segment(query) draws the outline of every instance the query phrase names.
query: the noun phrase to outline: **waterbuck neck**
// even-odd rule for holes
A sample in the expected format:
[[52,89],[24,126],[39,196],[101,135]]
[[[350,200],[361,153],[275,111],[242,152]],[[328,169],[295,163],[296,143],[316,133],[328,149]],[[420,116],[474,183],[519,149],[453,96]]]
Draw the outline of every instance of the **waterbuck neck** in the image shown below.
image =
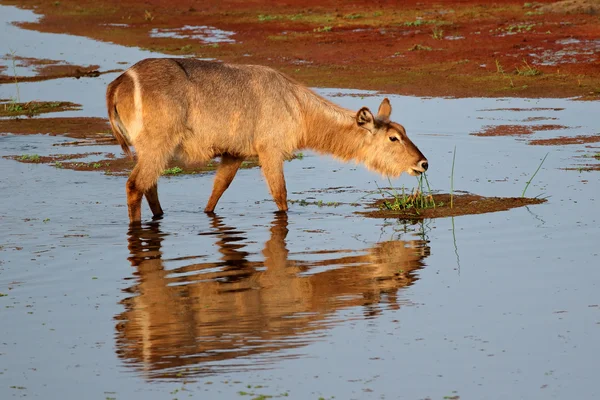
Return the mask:
[[370,139],[369,133],[365,130],[357,125],[355,117],[356,113],[333,104],[324,99],[318,98],[313,104],[309,104],[304,113],[306,130],[304,136],[303,147],[323,153],[330,154],[345,161],[353,159],[359,161],[364,161]]

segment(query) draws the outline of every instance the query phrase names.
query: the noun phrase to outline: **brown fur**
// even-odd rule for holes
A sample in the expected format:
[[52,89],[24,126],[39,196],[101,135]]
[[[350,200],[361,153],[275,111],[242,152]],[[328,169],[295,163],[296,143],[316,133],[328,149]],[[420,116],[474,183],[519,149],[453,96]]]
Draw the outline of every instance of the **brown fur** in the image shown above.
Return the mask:
[[279,210],[287,211],[287,196],[282,162],[299,149],[307,148],[332,155],[344,161],[355,160],[384,175],[398,176],[403,172],[418,174],[427,169],[427,160],[407,136],[403,127],[390,121],[391,106],[385,98],[376,117],[365,106],[356,113],[333,104],[285,75],[267,67],[247,65],[234,65],[187,59],[146,59],[133,66],[109,85],[107,91],[107,105],[113,133],[126,153],[131,154],[127,144],[135,146],[138,161],[127,183],[127,193],[130,222],[141,220],[141,199],[145,195],[155,216],[163,215],[155,188],[159,177],[171,158],[176,157],[189,162],[207,161],[219,155],[224,159],[216,174],[214,187],[205,211],[212,212],[221,196],[233,179],[241,162],[247,157],[258,156],[269,188]]

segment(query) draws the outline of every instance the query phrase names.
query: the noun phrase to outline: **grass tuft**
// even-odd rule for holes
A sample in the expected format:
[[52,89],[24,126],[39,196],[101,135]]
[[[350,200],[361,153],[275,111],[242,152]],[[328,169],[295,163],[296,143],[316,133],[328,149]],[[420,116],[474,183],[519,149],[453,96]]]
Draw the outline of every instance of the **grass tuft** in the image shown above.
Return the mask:
[[496,59],[495,61],[497,69],[497,73],[509,79],[511,88],[514,88],[514,83],[512,79],[509,75],[505,73],[504,69],[500,63],[499,60]]
[[258,20],[261,22],[271,21],[276,20],[280,18],[279,16],[271,15],[259,14],[258,16]]
[[175,167],[170,168],[163,171],[163,175],[175,175],[179,174],[183,172],[183,169],[179,167],[175,166]]
[[432,38],[436,39],[437,40],[442,40],[444,37],[444,30],[438,27],[434,27],[432,30]]
[[321,27],[313,29],[313,32],[319,33],[322,32],[330,32],[332,30],[332,26],[324,26],[322,27]]
[[357,13],[353,13],[351,14],[345,15],[344,18],[347,19],[351,20],[363,18],[364,16],[361,14]]
[[395,211],[414,210],[433,208],[437,207],[436,206],[426,174],[424,173],[417,177],[417,187],[410,192],[407,191],[403,185],[400,192],[391,186],[391,181],[390,184],[391,190],[385,190],[381,188],[378,188],[380,194],[389,196],[393,199],[390,201],[384,201],[382,207],[387,210]]
[[407,50],[412,51],[431,51],[432,49],[431,47],[422,45],[420,44],[416,44]]
[[522,68],[516,67],[516,71],[517,75],[522,76],[535,76],[540,75],[543,73],[541,71],[537,69],[530,66],[524,58],[523,60],[523,64]]
[[30,154],[22,154],[18,159],[19,161],[30,162],[40,162],[40,156],[36,154],[28,155]]

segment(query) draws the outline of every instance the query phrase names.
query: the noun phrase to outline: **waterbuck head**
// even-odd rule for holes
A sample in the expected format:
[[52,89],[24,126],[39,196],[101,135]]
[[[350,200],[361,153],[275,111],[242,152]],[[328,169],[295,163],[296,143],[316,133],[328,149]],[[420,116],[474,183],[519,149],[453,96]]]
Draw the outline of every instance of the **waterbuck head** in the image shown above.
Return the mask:
[[370,110],[366,107],[361,108],[356,115],[356,124],[367,132],[367,144],[364,150],[363,159],[367,167],[387,176],[396,177],[405,172],[416,177],[428,169],[428,161],[417,147],[409,139],[403,126],[397,123],[390,121],[391,107],[389,100],[385,98],[379,107],[377,116],[373,116]]

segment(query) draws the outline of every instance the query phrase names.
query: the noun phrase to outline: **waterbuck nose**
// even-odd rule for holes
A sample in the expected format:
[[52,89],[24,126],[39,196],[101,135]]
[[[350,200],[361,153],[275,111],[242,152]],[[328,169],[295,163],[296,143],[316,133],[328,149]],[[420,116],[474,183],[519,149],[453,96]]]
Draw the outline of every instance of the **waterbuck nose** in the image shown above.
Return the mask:
[[427,171],[428,167],[428,161],[426,160],[421,160],[418,164],[418,166],[422,168],[425,171]]

